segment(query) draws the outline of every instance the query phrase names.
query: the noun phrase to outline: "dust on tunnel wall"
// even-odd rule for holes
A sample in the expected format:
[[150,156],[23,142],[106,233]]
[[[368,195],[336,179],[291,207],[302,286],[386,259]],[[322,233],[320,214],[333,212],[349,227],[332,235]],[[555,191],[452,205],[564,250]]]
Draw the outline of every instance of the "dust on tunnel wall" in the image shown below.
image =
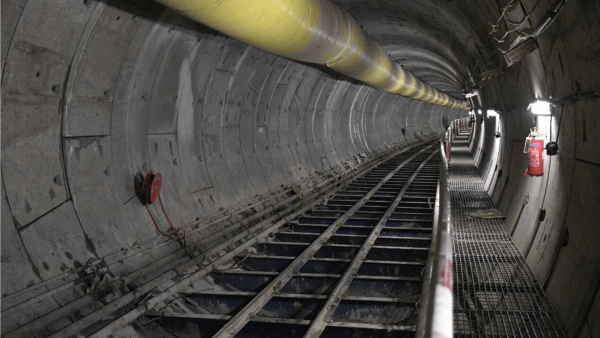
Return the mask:
[[[560,99],[577,92],[599,91],[598,82],[600,75],[600,7],[592,2],[569,1],[557,19],[544,34],[537,38],[539,48],[511,67],[482,90],[482,106],[486,109],[500,109],[502,137],[496,141],[491,135],[495,132],[488,127],[485,150],[488,155],[481,166],[483,178],[496,183],[489,190],[498,208],[507,214],[506,224],[516,244],[547,294],[568,337],[597,337],[600,333],[600,248],[597,244],[600,239],[600,209],[596,206],[600,196],[600,137],[598,131],[600,100],[581,100],[552,108],[552,117],[534,117],[526,106],[537,99]],[[545,136],[545,141],[557,141],[560,148],[558,156],[544,156],[544,177],[523,176],[527,166],[527,155],[523,153],[524,139],[535,125]],[[544,7],[533,12],[531,21],[536,22],[552,6],[551,2],[539,4]],[[495,145],[498,148],[500,160],[496,172],[492,163]],[[530,9],[536,1],[525,1],[525,6]],[[494,121],[486,118],[486,123]]]
[[[164,176],[162,196],[173,224],[184,224],[306,178],[355,159],[358,154],[371,155],[405,141],[443,130],[443,115],[452,120],[462,112],[383,93],[323,69],[278,57],[225,37],[149,1],[135,3],[62,0],[52,1],[20,1],[2,2],[2,295],[9,294],[59,275],[93,258],[100,258],[158,235],[151,219],[136,195],[136,185],[148,170],[159,171]],[[162,214],[152,205],[154,215]]]

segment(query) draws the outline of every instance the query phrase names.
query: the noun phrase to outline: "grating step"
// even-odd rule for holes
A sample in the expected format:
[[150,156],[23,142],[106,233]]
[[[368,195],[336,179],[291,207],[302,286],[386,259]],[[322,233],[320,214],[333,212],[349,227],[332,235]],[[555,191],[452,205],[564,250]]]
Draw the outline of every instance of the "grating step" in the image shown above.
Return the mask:
[[[384,227],[380,234],[384,236],[409,237],[430,238],[432,229],[429,227],[424,227],[420,228],[416,227]],[[361,235],[367,235],[372,231],[373,227],[367,226],[341,226],[336,232],[336,234]],[[329,227],[326,225],[294,225],[296,224],[287,226],[292,231],[306,233],[322,233]]]
[[[365,260],[358,271],[358,275],[371,276],[404,277],[409,277],[420,278],[424,265],[422,262],[403,262],[387,261]],[[237,261],[247,269],[251,271],[276,272],[280,272],[292,262],[295,257],[273,256],[265,256],[255,255],[253,256],[238,257]],[[299,271],[301,273],[310,273],[321,274],[328,273],[339,274],[344,272],[347,268],[351,260],[347,259],[318,258],[309,260]]]
[[[388,297],[405,300],[416,300],[420,291],[421,281],[419,277],[372,276],[364,275],[354,277],[345,295],[372,297]],[[303,294],[330,294],[341,275],[328,273],[298,273],[291,277],[289,281],[280,289],[278,293]],[[221,283],[227,290],[249,292],[259,292],[277,276],[278,272],[248,271],[225,271],[214,274],[214,278]]]
[[[150,319],[160,319],[161,326],[171,332],[179,338],[211,337],[227,322],[231,319],[231,316],[215,315],[195,315],[189,314],[164,316],[160,314],[149,315]],[[283,337],[290,338],[303,337],[310,324],[310,320],[305,320],[255,317],[237,333],[236,337],[245,338],[279,338]],[[327,325],[322,335],[324,337],[362,337],[403,338],[414,337],[415,326],[406,325],[390,325],[366,323],[342,323],[334,322]]]

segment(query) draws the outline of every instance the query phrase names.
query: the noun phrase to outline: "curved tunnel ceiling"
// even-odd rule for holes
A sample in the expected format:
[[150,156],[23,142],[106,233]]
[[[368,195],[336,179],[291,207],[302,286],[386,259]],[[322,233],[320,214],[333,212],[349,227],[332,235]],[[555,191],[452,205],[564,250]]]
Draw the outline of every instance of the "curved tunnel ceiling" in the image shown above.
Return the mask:
[[[410,142],[444,132],[449,122],[467,113],[379,91],[320,66],[297,62],[256,49],[198,24],[152,1],[41,0],[9,0],[2,3],[2,297],[9,296],[64,275],[86,263],[160,237],[136,193],[147,170],[160,171],[164,178],[162,195],[172,223],[185,224],[223,215],[230,215],[255,202],[288,194],[290,185],[309,189],[322,179],[353,170],[359,163]],[[559,172],[572,174],[576,167],[592,178],[600,161],[591,129],[581,138],[577,128],[596,123],[597,100],[565,106],[566,118],[536,123],[554,136],[563,124],[560,142],[566,157],[553,159],[556,185],[544,190],[548,199],[533,197],[542,191],[541,181],[523,181],[524,162],[518,153],[532,123],[525,107],[536,98],[561,98],[577,92],[598,91],[600,6],[592,2],[584,4],[570,1],[553,26],[537,40],[540,48],[482,89],[473,102],[476,109],[496,108],[502,112],[498,125],[504,136],[493,149],[493,126],[479,116],[481,143],[474,151],[480,156],[482,175],[491,175],[489,192],[500,209],[508,213],[507,223],[532,251],[527,258],[546,289],[569,335],[575,336],[599,310],[594,276],[585,276],[585,288],[563,294],[569,282],[556,276],[568,273],[569,260],[577,263],[576,275],[580,277],[583,263],[600,271],[596,249],[582,239],[581,251],[561,251],[560,236],[576,217],[566,211],[571,194],[559,194],[560,189],[580,187],[586,196],[598,196],[576,178],[558,179]],[[482,72],[502,66],[498,48],[506,48],[517,35],[512,32],[503,44],[495,42],[489,22],[497,22],[502,5],[495,1],[373,1],[341,0],[336,2],[403,68],[440,91],[458,99],[477,86]],[[37,318],[35,313],[16,313],[2,320],[2,332],[11,331]],[[506,18],[517,22],[536,2],[522,0]],[[535,25],[552,5],[548,0],[531,13],[525,28]],[[539,210],[556,201],[546,223],[536,223]],[[64,299],[50,298],[41,305],[42,312],[61,307]],[[568,228],[575,235],[596,229]],[[580,301],[587,307],[572,316]],[[220,230],[216,226],[207,228],[207,234]],[[550,242],[540,242],[547,234]]]

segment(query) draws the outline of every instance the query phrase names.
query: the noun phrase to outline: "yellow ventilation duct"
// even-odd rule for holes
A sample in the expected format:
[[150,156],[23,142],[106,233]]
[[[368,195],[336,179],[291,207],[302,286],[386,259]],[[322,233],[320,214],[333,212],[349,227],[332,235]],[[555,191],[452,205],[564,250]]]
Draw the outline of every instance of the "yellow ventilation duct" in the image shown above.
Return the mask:
[[390,59],[388,55],[379,44],[369,37],[347,12],[328,0],[156,0],[160,3],[192,19],[229,36],[253,46],[278,55],[305,62],[323,64],[340,73],[363,82],[371,87],[388,92],[439,105],[468,110],[467,102],[454,99],[421,82]]

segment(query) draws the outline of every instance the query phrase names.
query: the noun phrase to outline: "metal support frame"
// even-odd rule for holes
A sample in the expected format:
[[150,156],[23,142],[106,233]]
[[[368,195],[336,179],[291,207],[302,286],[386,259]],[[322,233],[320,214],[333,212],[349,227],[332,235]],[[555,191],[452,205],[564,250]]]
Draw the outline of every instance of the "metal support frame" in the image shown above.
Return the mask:
[[[406,152],[411,152],[432,139],[428,139],[403,150],[394,151],[374,161],[364,164],[344,177],[336,176],[319,183],[303,201],[292,196],[272,206],[272,210],[282,210],[267,216],[271,209],[266,209],[250,218],[268,217],[255,224],[247,220],[228,226],[205,238],[198,235],[198,241],[189,245],[214,244],[203,252],[190,253],[192,250],[181,250],[165,255],[162,260],[143,267],[113,282],[111,287],[123,290],[122,285],[126,284],[130,291],[116,299],[57,331],[50,337],[65,337],[92,330],[91,326],[117,310],[138,302],[144,297],[137,307],[94,334],[90,337],[107,337],[121,327],[165,303],[171,303],[178,294],[194,281],[216,272],[219,266],[239,259],[249,247],[266,243],[272,248],[286,246],[268,242],[275,232],[279,236],[295,236],[302,242],[314,240],[329,224],[310,224],[310,214],[325,213],[323,205],[327,205],[327,213],[348,210],[347,202],[362,194],[363,187],[371,184],[372,179],[363,177],[372,171],[380,172],[387,162]],[[419,273],[423,264],[395,259],[407,254],[416,255],[424,261],[428,238],[427,225],[423,225],[421,209],[429,197],[419,202],[414,202],[415,207],[398,207],[395,213],[401,213],[392,215],[378,239],[377,245],[369,253],[372,257],[363,263],[360,269],[360,276],[352,278],[359,287],[388,287],[398,283],[413,288],[420,285]],[[349,265],[350,260],[338,256],[345,250],[358,250],[361,245],[355,245],[356,241],[363,241],[372,229],[358,224],[378,221],[370,215],[388,207],[383,201],[384,197],[376,197],[355,213],[348,225],[343,225],[339,230],[303,268],[313,270],[296,274],[296,279],[339,278],[339,273],[323,275],[324,269],[339,265],[345,267]],[[25,336],[33,332],[38,332],[58,319],[94,302],[96,294],[87,294],[7,334],[7,337]],[[387,324],[374,324],[346,322],[335,322],[327,325],[341,332],[358,329],[387,330],[414,330],[414,326]],[[343,298],[349,302],[377,302],[389,307],[392,303],[382,296],[361,297],[356,294]],[[375,271],[392,271],[392,269],[406,271],[412,277],[396,277],[388,272],[387,276],[373,277]],[[36,295],[33,299],[42,299],[71,286],[67,285]],[[289,231],[278,231],[282,226],[304,228],[309,232],[293,233]],[[220,235],[241,228],[236,235],[224,240],[214,241]],[[390,188],[385,186],[376,194],[391,199]],[[296,257],[270,256],[270,261],[285,260],[288,264]],[[141,247],[130,256],[137,257],[144,254],[146,247]],[[19,308],[34,301],[26,300],[21,303],[13,302]],[[262,317],[255,317],[252,322],[269,321]],[[321,295],[314,295],[307,298],[327,300]],[[402,222],[415,225],[408,227],[398,227]],[[289,248],[301,248],[299,244],[290,243]],[[309,223],[296,223],[299,216]],[[332,198],[343,191],[346,197]],[[245,244],[235,247],[231,245],[238,241]],[[406,251],[414,244],[413,252]],[[155,294],[156,289],[165,291]],[[430,186],[423,191],[431,191]],[[278,300],[282,294],[276,294]],[[161,262],[169,264],[160,266]],[[331,255],[326,257],[318,254]],[[316,236],[311,236],[311,230]]]
[[250,302],[229,321],[214,337],[232,337],[272,298],[274,293],[279,291],[300,269],[329,239],[338,229],[342,225],[357,211],[391,178],[410,161],[429,148],[428,147],[421,150],[403,162],[386,176],[354,205],[334,222],[279,275]]
[[[345,188],[347,184],[391,158],[423,143],[415,143],[404,149],[393,152],[370,164],[365,163],[361,170],[354,173],[341,181],[331,183],[328,187],[323,187],[322,191],[327,191],[327,196],[318,198],[318,195],[296,203],[277,214],[259,223],[211,249],[207,252],[203,252],[193,263],[198,263],[236,242],[249,237],[243,245],[239,246],[214,260],[207,265],[202,267],[186,264],[180,269],[167,271],[162,275],[140,286],[133,292],[126,294],[105,306],[98,309],[90,314],[55,333],[52,337],[61,337],[75,334],[105,316],[139,298],[165,282],[183,273],[188,274],[185,278],[159,294],[150,298],[135,308],[111,323],[99,331],[90,336],[96,338],[109,336],[120,328],[147,313],[157,305],[175,295],[180,290],[185,288],[192,282],[208,275],[218,266],[225,263],[268,236],[284,224],[292,220],[318,204],[327,202],[328,197]],[[281,219],[275,223],[274,217]],[[25,330],[30,329],[23,326]]]
[[[159,318],[160,326],[178,337],[212,336],[219,332],[264,290],[277,282],[277,278],[333,225],[377,185],[379,189],[339,227],[319,249],[280,286],[262,306],[256,306],[257,311],[247,314],[247,320],[236,333],[236,337],[259,338],[285,336],[291,338],[303,336],[328,301],[339,296],[339,302],[329,318],[325,316],[323,336],[349,336],[354,335],[412,337],[415,330],[417,302],[422,282],[421,276],[431,240],[433,209],[431,202],[434,198],[439,172],[432,160],[439,162],[430,154],[421,153],[398,171],[384,185],[379,184],[415,151],[411,151],[394,158],[362,176],[339,192],[326,203],[315,207],[293,220],[287,222],[284,228],[253,246],[258,252],[235,256],[234,264],[219,271],[213,270],[211,277],[225,289],[199,291],[181,295],[197,306],[196,313],[190,313],[172,304],[148,314],[150,318]],[[353,274],[352,259],[361,255],[365,242],[371,247]],[[385,222],[381,219],[404,189],[404,195]],[[372,243],[368,238],[378,224],[382,224],[379,234]],[[349,280],[343,296],[333,289]],[[427,157],[430,162],[419,165]]]
[[[315,338],[320,336],[325,328],[326,324],[339,304],[351,281],[357,274],[359,268],[366,258],[368,252],[373,246],[383,227],[386,223],[404,195],[410,185],[423,167],[438,151],[435,151],[423,161],[406,182],[392,203],[377,223],[367,238],[343,275],[338,282],[335,288],[330,295],[327,301],[317,316],[312,322],[305,336]],[[399,167],[402,167],[406,164],[404,163]]]

